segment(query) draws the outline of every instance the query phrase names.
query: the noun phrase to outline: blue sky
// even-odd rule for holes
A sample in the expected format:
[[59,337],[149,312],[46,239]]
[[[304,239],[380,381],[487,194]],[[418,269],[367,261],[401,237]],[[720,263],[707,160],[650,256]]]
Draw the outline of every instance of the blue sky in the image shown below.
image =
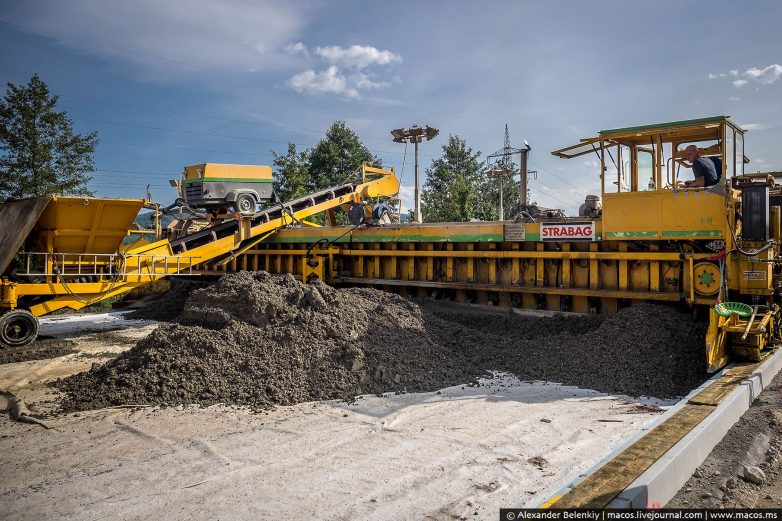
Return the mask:
[[[782,3],[777,1],[537,2],[387,2],[333,1],[324,2],[204,1],[0,0],[0,82],[24,83],[36,72],[61,99],[60,107],[74,117],[78,131],[98,130],[100,139],[92,188],[101,196],[143,197],[148,183],[155,199],[167,203],[176,196],[166,180],[177,177],[184,165],[205,162],[271,164],[271,150],[285,152],[287,141],[311,147],[334,120],[344,120],[385,163],[402,171],[404,146],[393,143],[388,130],[416,123],[440,128],[441,136],[420,148],[424,167],[437,155],[448,134],[457,134],[486,156],[501,147],[506,122],[515,147],[527,139],[533,148],[530,167],[540,173],[530,186],[538,203],[573,210],[598,186],[596,165],[589,159],[559,160],[548,153],[606,128],[726,114],[748,129],[746,150],[750,171],[782,170]],[[410,152],[404,166],[403,195],[409,205],[413,175]]]

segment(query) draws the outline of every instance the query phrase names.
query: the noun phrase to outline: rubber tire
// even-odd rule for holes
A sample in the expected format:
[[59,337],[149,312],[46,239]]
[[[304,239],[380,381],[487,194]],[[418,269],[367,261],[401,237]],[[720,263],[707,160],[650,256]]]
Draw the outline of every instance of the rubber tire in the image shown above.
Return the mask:
[[241,213],[255,213],[256,207],[256,202],[254,197],[250,194],[246,193],[238,194],[234,203],[234,208],[236,212]]
[[[0,316],[0,348],[5,347],[11,348],[27,346],[35,340],[38,335],[39,329],[39,324],[38,320],[33,314],[26,310],[20,309],[11,310]],[[21,336],[19,329],[21,327]]]

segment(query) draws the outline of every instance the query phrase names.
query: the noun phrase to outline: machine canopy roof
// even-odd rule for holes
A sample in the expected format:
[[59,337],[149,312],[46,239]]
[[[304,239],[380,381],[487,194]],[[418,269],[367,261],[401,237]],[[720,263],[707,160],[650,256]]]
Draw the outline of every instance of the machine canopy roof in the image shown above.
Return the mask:
[[571,158],[590,153],[600,148],[601,144],[608,146],[619,144],[630,145],[647,144],[652,143],[657,136],[661,136],[663,142],[675,141],[680,142],[690,141],[694,142],[721,139],[721,128],[724,123],[742,134],[744,130],[732,122],[728,116],[716,116],[714,117],[678,121],[631,127],[620,128],[600,131],[597,137],[582,139],[578,144],[553,151],[552,154],[564,158]]

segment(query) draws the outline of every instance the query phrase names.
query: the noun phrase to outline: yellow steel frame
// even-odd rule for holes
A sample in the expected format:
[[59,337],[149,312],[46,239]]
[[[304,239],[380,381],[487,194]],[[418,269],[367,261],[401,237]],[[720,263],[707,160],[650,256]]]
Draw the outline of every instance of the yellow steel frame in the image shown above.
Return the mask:
[[[424,231],[418,241],[400,242],[395,227],[375,229],[322,228],[323,237],[339,236],[347,232],[344,242],[334,242],[324,249],[310,249],[309,231],[300,229],[283,231],[223,264],[206,263],[198,272],[206,274],[217,274],[242,270],[264,270],[274,273],[290,273],[307,281],[312,275],[331,284],[371,286],[415,297],[445,297],[456,301],[558,311],[613,313],[618,310],[621,302],[685,302],[692,306],[713,306],[717,301],[717,294],[699,294],[695,284],[696,266],[702,263],[717,265],[712,254],[661,250],[661,244],[649,243],[649,251],[632,251],[625,242],[599,241],[588,243],[563,243],[484,241],[460,242],[449,240],[462,238],[460,225],[411,225],[403,227],[407,232]],[[728,361],[724,342],[716,342],[712,335],[707,340],[707,356],[710,370],[716,370]],[[481,226],[491,238],[498,225],[484,222]],[[308,252],[318,260],[307,259]]]
[[374,197],[396,195],[400,186],[393,169],[385,170],[365,166],[362,173],[362,181],[352,192],[295,212],[291,216],[283,212],[280,217],[255,226],[241,226],[235,234],[221,238],[179,254],[174,253],[168,239],[134,247],[124,252],[127,256],[122,276],[115,279],[104,279],[97,282],[68,282],[59,277],[51,276],[43,283],[20,283],[3,280],[0,284],[2,291],[2,306],[13,309],[18,305],[18,299],[27,296],[53,296],[50,300],[31,306],[30,311],[37,317],[65,307],[79,309],[95,302],[129,291],[134,288],[182,271],[225,255],[241,251],[243,242],[248,239],[262,236],[318,213]]

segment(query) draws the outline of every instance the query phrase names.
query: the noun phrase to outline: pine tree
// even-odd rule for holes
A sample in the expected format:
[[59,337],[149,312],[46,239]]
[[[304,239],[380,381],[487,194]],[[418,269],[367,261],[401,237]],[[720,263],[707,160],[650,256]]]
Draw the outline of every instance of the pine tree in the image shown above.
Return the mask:
[[364,163],[370,163],[377,167],[382,166],[382,159],[373,156],[363,144],[357,134],[348,127],[344,121],[335,121],[327,131],[325,136],[311,151],[309,155],[309,164],[310,182],[308,186],[308,191],[314,191],[337,185],[353,177],[358,168]]
[[94,170],[93,153],[99,141],[95,132],[84,135],[73,133],[73,120],[64,112],[55,111],[59,96],[51,96],[48,87],[36,73],[26,86],[7,83],[8,90],[0,103],[0,198],[9,199],[43,195],[55,193],[70,195],[93,195],[86,186],[90,178],[87,174]]
[[272,151],[274,158],[273,164],[274,168],[274,189],[280,201],[288,201],[307,195],[310,184],[309,161],[309,150],[305,150],[297,153],[296,144],[289,142],[286,155],[280,155]]
[[442,147],[443,153],[441,157],[433,161],[426,171],[426,181],[422,188],[422,217],[425,222],[467,221],[482,217],[481,200],[479,193],[482,179],[479,160],[480,152],[474,153],[464,140],[454,135],[449,135],[448,142]]

